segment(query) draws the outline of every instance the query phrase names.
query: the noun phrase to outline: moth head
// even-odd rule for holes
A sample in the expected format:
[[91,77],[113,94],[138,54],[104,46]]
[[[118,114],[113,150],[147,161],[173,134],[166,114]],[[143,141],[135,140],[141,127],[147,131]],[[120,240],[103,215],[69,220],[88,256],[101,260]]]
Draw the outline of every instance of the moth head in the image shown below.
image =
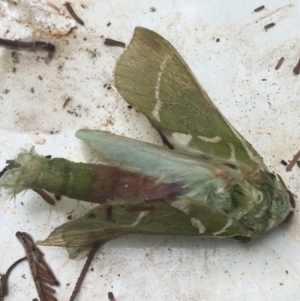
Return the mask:
[[48,158],[44,157],[37,154],[33,147],[28,151],[24,151],[18,155],[17,159],[7,161],[8,165],[7,168],[8,170],[6,174],[3,182],[3,186],[7,191],[9,197],[16,196],[20,192],[29,188],[36,187],[35,183],[38,179],[42,171],[48,164]]
[[291,219],[295,206],[295,202],[293,196],[286,188],[282,182],[277,180],[275,176],[269,173],[264,174],[266,182],[261,182],[253,184],[261,194],[260,198],[256,198],[256,204],[242,219],[242,223],[247,227],[253,230],[253,235],[259,234],[263,232],[267,231],[278,225]]

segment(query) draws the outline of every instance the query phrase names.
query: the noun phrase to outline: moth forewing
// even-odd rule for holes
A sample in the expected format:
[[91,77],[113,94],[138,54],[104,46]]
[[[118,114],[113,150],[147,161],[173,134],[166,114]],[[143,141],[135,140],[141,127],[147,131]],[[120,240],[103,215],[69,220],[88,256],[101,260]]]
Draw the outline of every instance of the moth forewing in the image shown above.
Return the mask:
[[134,106],[148,117],[153,125],[161,131],[172,143],[183,143],[186,148],[196,149],[200,152],[233,161],[238,160],[255,167],[265,168],[259,155],[253,148],[234,128],[223,116],[200,85],[190,69],[173,46],[161,36],[154,32],[145,28],[137,27],[130,43],[116,64],[115,73],[115,85],[125,100]]

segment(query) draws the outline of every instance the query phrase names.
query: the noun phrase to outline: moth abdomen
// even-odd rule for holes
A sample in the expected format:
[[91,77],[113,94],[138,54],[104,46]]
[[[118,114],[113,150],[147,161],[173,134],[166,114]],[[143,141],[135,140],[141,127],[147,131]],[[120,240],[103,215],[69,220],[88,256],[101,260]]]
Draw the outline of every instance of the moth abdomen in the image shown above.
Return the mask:
[[166,181],[161,183],[156,179],[138,172],[134,172],[121,167],[97,164],[77,163],[61,158],[49,159],[38,155],[33,149],[29,152],[20,154],[17,159],[12,161],[9,166],[10,171],[4,185],[14,195],[25,189],[43,189],[56,195],[63,195],[75,199],[96,203],[105,204],[108,200],[113,202],[114,200],[121,199],[134,203],[162,199],[171,199],[179,196],[183,194],[183,189],[180,184]]
[[118,167],[99,165],[93,165],[94,175],[93,183],[90,189],[89,196],[89,201],[96,203],[104,203],[108,200],[121,199],[139,199],[145,201],[174,198],[183,194],[183,189],[181,188],[179,183],[157,183],[157,179],[149,177],[137,172],[132,172]]

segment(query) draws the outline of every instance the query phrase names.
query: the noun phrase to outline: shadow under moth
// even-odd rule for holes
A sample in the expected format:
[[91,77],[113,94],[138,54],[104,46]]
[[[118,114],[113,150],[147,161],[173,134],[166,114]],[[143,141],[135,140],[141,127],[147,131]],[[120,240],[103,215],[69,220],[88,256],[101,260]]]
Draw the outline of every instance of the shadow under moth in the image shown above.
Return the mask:
[[63,195],[70,198],[99,204],[99,206],[79,218],[69,221],[55,229],[46,240],[39,244],[71,247],[92,245],[131,233],[150,234],[195,235],[217,237],[238,237],[249,238],[267,231],[281,223],[293,213],[294,199],[281,180],[269,171],[256,151],[222,115],[198,82],[187,65],[172,45],[161,36],[150,30],[138,27],[135,31],[131,42],[118,61],[115,70],[115,86],[124,99],[131,105],[147,116],[151,123],[159,132],[165,143],[173,149],[162,147],[101,131],[83,129],[76,132],[76,137],[88,143],[101,156],[103,164],[75,163],[62,158],[47,158],[36,153],[33,147],[30,151],[20,153],[16,159],[10,160],[3,185],[12,197],[27,189],[43,189],[56,195]]

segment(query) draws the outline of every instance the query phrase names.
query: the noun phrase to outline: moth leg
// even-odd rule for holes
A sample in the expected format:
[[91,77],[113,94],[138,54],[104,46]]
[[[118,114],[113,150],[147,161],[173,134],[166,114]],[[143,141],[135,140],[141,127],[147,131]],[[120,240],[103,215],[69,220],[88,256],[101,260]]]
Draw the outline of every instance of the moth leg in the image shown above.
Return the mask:
[[288,224],[293,217],[294,213],[294,211],[290,211],[286,218],[282,221],[282,224]]
[[8,169],[8,168],[9,167],[5,166],[0,173],[0,178],[5,174]]
[[154,122],[152,122],[152,120],[148,118],[148,119],[150,123],[156,130],[160,136],[164,145],[168,147],[170,149],[174,149],[174,147],[167,138],[164,134],[162,130],[159,127],[155,126]]
[[55,202],[51,196],[44,191],[46,190],[40,189],[33,189],[33,191],[34,191],[40,195],[48,204],[54,205],[55,203]]
[[112,206],[107,204],[108,205],[104,205],[103,207],[106,213],[106,220],[109,222],[113,221],[112,217],[113,211],[113,210]]

